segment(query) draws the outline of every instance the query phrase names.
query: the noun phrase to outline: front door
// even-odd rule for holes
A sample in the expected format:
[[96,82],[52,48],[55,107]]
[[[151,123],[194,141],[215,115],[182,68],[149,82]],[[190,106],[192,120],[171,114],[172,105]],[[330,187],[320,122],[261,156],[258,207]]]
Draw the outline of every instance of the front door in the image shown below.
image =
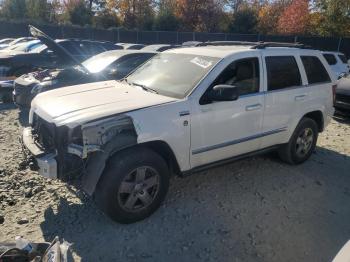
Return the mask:
[[[260,145],[260,134],[262,125],[264,106],[264,93],[262,90],[262,79],[261,60],[259,56],[240,59],[233,62],[218,76],[194,107],[191,114],[191,164],[192,168],[229,158],[259,149]],[[206,100],[206,95],[214,86],[221,84],[236,86],[240,95],[238,99],[234,101],[211,102]]]

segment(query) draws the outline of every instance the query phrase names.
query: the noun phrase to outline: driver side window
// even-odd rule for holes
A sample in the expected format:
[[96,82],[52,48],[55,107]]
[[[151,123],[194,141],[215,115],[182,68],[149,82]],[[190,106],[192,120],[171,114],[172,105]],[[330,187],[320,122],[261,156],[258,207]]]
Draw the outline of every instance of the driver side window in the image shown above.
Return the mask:
[[240,96],[249,94],[258,93],[260,84],[259,78],[260,74],[259,73],[259,61],[257,57],[249,58],[238,60],[230,64],[219,76],[213,83],[208,90],[211,90],[214,86],[219,85],[231,85],[236,87]]

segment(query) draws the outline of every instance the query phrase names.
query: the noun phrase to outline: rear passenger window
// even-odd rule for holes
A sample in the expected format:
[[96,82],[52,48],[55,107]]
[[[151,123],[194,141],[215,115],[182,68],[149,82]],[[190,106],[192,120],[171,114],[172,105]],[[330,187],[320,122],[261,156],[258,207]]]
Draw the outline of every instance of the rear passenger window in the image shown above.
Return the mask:
[[317,57],[313,56],[301,56],[301,59],[304,66],[308,81],[309,84],[319,83],[326,82],[330,82],[331,80],[328,74],[328,73],[322,63]]
[[339,56],[338,54],[339,59],[345,64],[347,64],[347,60],[345,55],[340,54]]
[[265,58],[267,70],[267,74],[268,88],[269,91],[274,90],[282,89],[294,86],[301,86],[301,78],[298,66],[294,57],[292,56],[272,56]]
[[332,54],[323,54],[324,57],[327,61],[329,65],[334,65],[338,62],[337,61],[334,55]]

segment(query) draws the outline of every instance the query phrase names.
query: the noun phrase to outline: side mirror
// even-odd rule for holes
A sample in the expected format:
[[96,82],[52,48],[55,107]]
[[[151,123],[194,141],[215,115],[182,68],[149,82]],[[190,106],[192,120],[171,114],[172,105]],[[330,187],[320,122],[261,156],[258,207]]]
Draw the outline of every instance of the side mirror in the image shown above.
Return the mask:
[[206,101],[207,100],[208,102],[223,101],[234,101],[238,99],[239,95],[237,87],[232,85],[217,85],[213,87],[213,88],[207,95]]

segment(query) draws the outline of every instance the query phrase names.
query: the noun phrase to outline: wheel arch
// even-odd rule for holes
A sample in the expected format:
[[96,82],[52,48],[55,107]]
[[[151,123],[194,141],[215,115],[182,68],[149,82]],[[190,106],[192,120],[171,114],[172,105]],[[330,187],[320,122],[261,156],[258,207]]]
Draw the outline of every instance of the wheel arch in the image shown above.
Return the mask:
[[321,132],[323,132],[324,128],[324,117],[322,111],[318,110],[314,110],[316,111],[312,111],[305,114],[301,119],[304,118],[309,118],[315,121],[318,127],[318,131]]
[[118,143],[118,139],[113,141],[117,141],[117,143],[109,143],[110,147],[105,147],[106,150],[92,153],[86,168],[85,170],[85,174],[82,178],[83,190],[91,196],[94,192],[97,184],[101,178],[104,171],[107,163],[110,158],[126,150],[141,148],[146,148],[150,149],[160,155],[166,162],[169,168],[171,174],[181,175],[180,168],[174,153],[170,146],[165,141],[159,140],[152,141],[141,143],[137,143],[135,139],[137,137],[130,135],[126,135],[124,138],[124,143]]

